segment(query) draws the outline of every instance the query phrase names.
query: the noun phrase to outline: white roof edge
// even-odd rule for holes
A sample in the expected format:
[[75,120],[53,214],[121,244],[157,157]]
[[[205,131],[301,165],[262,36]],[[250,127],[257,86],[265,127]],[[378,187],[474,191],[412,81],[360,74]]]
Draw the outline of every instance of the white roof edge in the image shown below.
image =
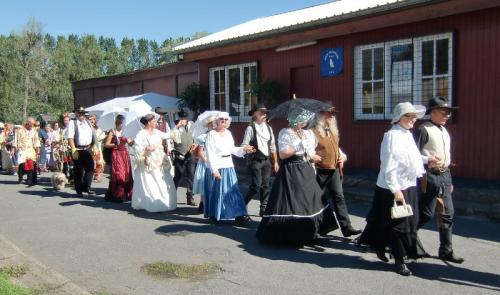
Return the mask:
[[396,8],[429,2],[433,2],[433,0],[339,0],[336,1],[309,7],[302,9],[270,16],[257,18],[189,42],[174,47],[174,51],[180,52],[187,52],[191,49],[196,50],[220,43],[229,43],[237,40],[241,38],[249,38],[267,33],[271,34],[289,28],[297,27],[302,25],[313,24],[324,20],[333,21],[346,18],[350,16],[355,16],[364,11],[369,11],[376,8],[380,8],[372,13],[376,13],[385,7]]

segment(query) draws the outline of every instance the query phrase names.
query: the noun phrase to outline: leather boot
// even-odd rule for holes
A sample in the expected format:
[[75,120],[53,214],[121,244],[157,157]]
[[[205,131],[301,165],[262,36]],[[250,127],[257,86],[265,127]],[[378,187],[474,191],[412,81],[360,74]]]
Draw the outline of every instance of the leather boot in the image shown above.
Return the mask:
[[451,228],[440,228],[439,231],[440,240],[439,257],[440,259],[451,262],[460,264],[464,262],[464,259],[455,255],[453,251],[452,244],[452,232]]
[[192,206],[196,206],[196,204],[193,197],[191,196],[187,196],[187,205]]

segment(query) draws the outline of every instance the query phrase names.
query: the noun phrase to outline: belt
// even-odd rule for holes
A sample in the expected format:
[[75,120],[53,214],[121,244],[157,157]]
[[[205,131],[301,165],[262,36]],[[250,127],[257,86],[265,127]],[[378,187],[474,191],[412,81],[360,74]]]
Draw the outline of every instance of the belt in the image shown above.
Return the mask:
[[224,158],[232,156],[230,155],[221,155],[220,157]]
[[447,167],[433,167],[428,169],[429,173],[437,175],[443,174],[448,172],[449,170],[449,168]]
[[91,145],[79,146],[77,144],[76,148],[79,149],[88,149],[90,146]]

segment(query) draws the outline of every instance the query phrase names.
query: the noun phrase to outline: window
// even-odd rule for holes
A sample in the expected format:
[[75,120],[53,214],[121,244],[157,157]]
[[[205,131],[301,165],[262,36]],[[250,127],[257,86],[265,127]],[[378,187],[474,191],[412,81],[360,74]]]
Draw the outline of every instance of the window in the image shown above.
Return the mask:
[[452,33],[428,36],[420,38],[407,39],[355,47],[355,83],[355,119],[391,119],[394,106],[399,103],[408,101],[414,104],[426,104],[431,97],[440,95],[448,99],[452,104]]
[[257,63],[247,63],[249,64],[231,65],[222,67],[212,68],[209,70],[210,88],[210,108],[218,110],[227,111],[234,121],[249,121],[248,111],[250,110],[253,104],[257,103],[257,97],[251,94],[251,86],[257,79]]

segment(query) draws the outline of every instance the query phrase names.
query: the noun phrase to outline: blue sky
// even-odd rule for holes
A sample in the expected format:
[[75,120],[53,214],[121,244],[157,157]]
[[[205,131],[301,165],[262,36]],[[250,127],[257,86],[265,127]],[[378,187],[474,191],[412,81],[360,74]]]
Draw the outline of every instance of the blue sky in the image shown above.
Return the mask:
[[31,16],[42,23],[44,32],[55,36],[75,33],[79,35],[88,34],[101,35],[114,38],[118,41],[124,37],[153,39],[160,42],[169,37],[189,36],[198,31],[216,32],[226,28],[258,17],[267,16],[329,2],[329,0],[208,0],[167,0],[163,1],[157,0],[72,0],[0,0],[0,35],[7,35],[13,32],[19,32]]

